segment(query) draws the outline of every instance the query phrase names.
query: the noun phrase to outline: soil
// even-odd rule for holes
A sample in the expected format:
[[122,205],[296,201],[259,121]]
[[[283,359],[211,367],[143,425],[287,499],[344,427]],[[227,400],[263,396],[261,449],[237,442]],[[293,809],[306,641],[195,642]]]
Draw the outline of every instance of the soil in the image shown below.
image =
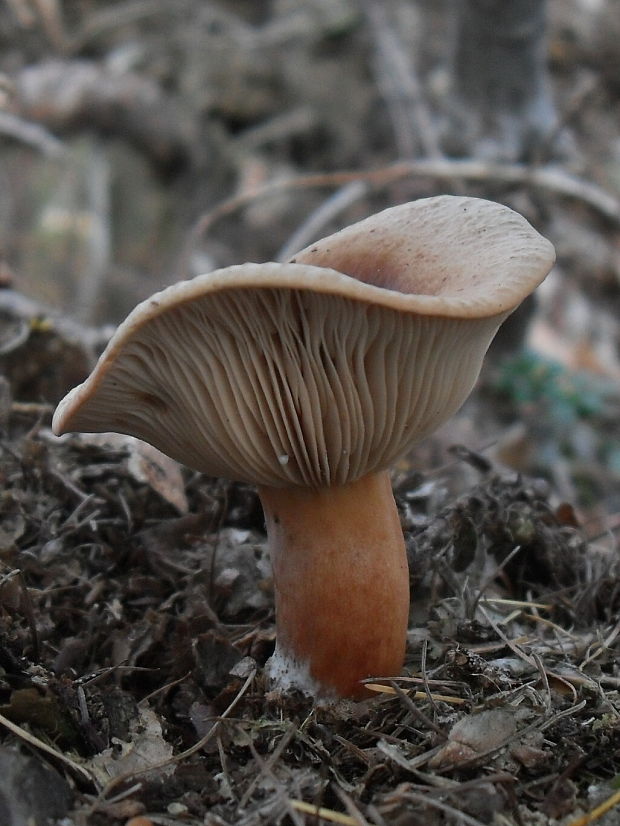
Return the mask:
[[[13,1],[0,24],[8,111],[18,119],[18,136],[3,137],[5,193],[0,309],[0,822],[4,826],[111,826],[338,823],[353,826],[487,826],[613,826],[620,823],[619,517],[620,509],[620,259],[619,50],[614,2],[550,4],[550,79],[561,126],[533,167],[511,159],[429,157],[421,140],[414,161],[397,156],[397,130],[376,57],[377,35],[357,2],[144,2],[41,4]],[[267,260],[391,203],[441,192],[463,193],[496,199],[519,210],[556,244],[559,264],[539,293],[497,337],[475,393],[456,418],[394,468],[393,482],[409,555],[412,607],[405,669],[398,679],[373,681],[371,699],[316,705],[305,696],[275,692],[263,670],[275,644],[272,584],[261,506],[253,488],[192,473],[129,436],[52,435],[51,415],[58,400],[88,373],[114,326],[138,300],[174,279],[243,260]],[[389,19],[420,86],[414,137],[425,122],[440,143],[450,47],[450,5],[393,0]]]

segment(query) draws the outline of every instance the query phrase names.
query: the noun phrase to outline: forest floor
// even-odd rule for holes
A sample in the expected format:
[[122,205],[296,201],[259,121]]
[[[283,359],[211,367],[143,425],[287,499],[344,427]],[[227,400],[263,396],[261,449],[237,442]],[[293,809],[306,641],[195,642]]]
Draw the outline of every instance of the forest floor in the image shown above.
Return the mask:
[[[3,826],[111,826],[338,823],[347,826],[575,826],[620,824],[620,361],[620,84],[620,52],[609,4],[551,3],[550,48],[553,90],[565,137],[559,160],[551,146],[538,164],[429,156],[399,163],[372,33],[357,2],[81,2],[57,6],[13,1],[0,26],[1,57],[17,137],[4,143],[0,283],[0,821]],[[393,482],[408,551],[413,604],[404,675],[372,684],[373,698],[321,706],[272,690],[263,673],[275,641],[272,584],[260,503],[253,488],[193,474],[128,436],[52,435],[51,415],[58,400],[87,374],[111,331],[134,303],[175,278],[246,260],[270,260],[384,206],[444,191],[500,200],[521,212],[557,246],[558,264],[537,298],[493,346],[476,392],[456,417],[394,469]],[[448,47],[442,26],[447,4],[399,2],[390,5],[403,50],[413,55],[431,116],[440,110]]]

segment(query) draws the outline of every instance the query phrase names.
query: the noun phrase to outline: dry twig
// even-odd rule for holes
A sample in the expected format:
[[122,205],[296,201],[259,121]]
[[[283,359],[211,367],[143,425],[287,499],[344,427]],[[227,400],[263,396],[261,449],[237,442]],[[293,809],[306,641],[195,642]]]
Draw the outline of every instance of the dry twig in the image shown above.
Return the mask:
[[357,181],[366,183],[370,190],[378,191],[396,182],[410,177],[433,178],[446,181],[457,180],[483,181],[530,187],[580,201],[616,225],[620,225],[620,199],[593,183],[554,166],[532,167],[521,164],[495,163],[478,160],[455,160],[444,158],[401,161],[389,166],[366,172],[354,172],[350,171],[296,176],[285,180],[279,180],[229,198],[198,218],[189,232],[177,269],[178,278],[187,277],[191,255],[199,240],[219,221],[230,216],[256,201],[294,190],[342,187]]
[[61,752],[55,749],[2,715],[0,715],[0,724],[25,742],[68,766],[72,772],[93,787],[97,789],[97,784],[94,777],[85,768],[74,761]]

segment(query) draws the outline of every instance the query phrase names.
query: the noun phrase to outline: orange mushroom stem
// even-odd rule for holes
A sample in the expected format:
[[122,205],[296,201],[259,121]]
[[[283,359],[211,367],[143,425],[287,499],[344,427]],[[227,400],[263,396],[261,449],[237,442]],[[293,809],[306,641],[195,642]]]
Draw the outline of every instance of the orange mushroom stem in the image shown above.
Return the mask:
[[398,674],[403,666],[409,608],[409,583],[405,545],[388,473],[384,471],[368,475],[343,486],[319,489],[259,487],[259,492],[266,518],[275,585],[277,648],[272,667],[283,686],[289,681],[298,686],[307,680],[312,694],[362,698],[367,692],[360,681],[367,677]]

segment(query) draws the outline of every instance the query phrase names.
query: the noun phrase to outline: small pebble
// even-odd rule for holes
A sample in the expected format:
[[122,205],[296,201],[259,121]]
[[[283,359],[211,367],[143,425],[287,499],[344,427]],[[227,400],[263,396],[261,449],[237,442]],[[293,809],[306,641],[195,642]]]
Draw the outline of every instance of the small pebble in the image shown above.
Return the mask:
[[175,802],[171,802],[167,808],[167,812],[171,815],[176,816],[186,814],[188,810],[187,806],[181,803]]

